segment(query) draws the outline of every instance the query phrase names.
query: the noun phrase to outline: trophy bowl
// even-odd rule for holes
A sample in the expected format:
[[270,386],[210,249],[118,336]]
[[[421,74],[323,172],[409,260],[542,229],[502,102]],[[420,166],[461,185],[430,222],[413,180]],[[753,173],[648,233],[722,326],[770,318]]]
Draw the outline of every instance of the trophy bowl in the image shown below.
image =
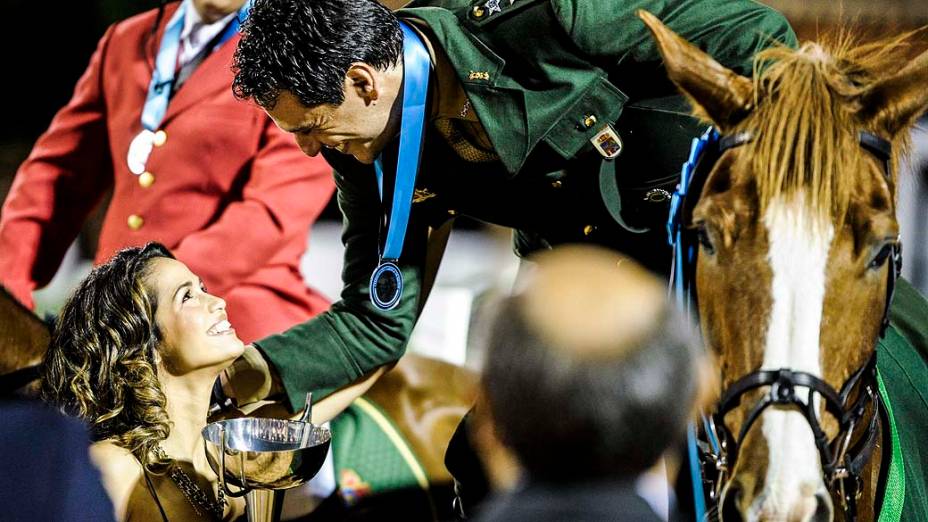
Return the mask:
[[[221,486],[232,496],[241,496],[246,491],[255,489],[272,490],[283,490],[301,485],[316,475],[324,463],[331,439],[331,433],[327,428],[302,421],[265,418],[238,418],[210,423],[202,430],[208,462],[219,477]],[[233,494],[228,488],[229,483],[243,490]]]

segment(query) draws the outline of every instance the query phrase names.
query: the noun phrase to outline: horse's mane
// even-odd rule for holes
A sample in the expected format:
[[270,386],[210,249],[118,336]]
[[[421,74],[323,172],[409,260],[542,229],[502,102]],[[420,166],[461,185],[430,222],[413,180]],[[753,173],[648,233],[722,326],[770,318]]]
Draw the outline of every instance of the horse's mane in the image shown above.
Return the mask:
[[[775,198],[794,195],[803,190],[809,204],[831,219],[842,220],[857,183],[850,174],[861,171],[864,155],[858,141],[861,122],[856,117],[860,96],[869,86],[899,69],[905,63],[909,39],[915,32],[907,33],[897,38],[859,45],[847,30],[825,38],[824,43],[806,42],[796,49],[779,46],[769,48],[756,55],[754,65],[754,112],[744,126],[755,132],[752,168],[756,175],[757,191],[762,211]],[[905,144],[894,143],[895,153]]]

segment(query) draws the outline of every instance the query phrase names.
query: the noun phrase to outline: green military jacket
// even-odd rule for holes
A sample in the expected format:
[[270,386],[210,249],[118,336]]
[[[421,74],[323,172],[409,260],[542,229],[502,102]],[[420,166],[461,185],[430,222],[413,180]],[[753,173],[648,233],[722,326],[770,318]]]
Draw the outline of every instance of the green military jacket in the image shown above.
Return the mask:
[[[732,69],[749,76],[755,52],[777,42],[794,46],[796,38],[783,16],[750,0],[596,0],[500,0],[498,8],[486,0],[418,0],[396,14],[423,27],[430,42],[445,51],[500,161],[479,164],[462,161],[435,129],[428,130],[416,186],[431,196],[414,203],[400,265],[406,283],[400,305],[387,313],[372,307],[367,293],[370,277],[377,264],[383,210],[372,167],[330,150],[322,152],[336,171],[337,198],[344,217],[345,258],[342,297],[325,314],[257,343],[280,376],[293,408],[300,408],[307,390],[320,396],[400,357],[428,293],[426,280],[440,259],[428,259],[429,232],[459,214],[515,229],[515,250],[520,254],[566,242],[591,241],[622,250],[658,271],[671,259],[663,226],[667,213],[667,201],[692,139],[701,129],[664,74],[656,45],[635,10],[648,9],[677,32]],[[607,161],[595,151],[590,139],[606,124],[615,125],[625,145],[619,159]],[[396,142],[383,151],[385,171],[396,162]]]

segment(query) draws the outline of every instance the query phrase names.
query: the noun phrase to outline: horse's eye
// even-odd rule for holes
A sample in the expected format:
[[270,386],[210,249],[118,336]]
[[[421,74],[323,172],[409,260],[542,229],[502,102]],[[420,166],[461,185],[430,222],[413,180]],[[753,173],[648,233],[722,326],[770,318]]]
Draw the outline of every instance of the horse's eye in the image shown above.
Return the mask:
[[695,228],[697,239],[702,248],[706,253],[711,255],[715,253],[715,249],[705,224],[697,224]]
[[892,253],[892,250],[894,246],[894,243],[885,243],[876,255],[870,262],[868,265],[868,268],[874,270],[878,269],[883,266],[889,258]]

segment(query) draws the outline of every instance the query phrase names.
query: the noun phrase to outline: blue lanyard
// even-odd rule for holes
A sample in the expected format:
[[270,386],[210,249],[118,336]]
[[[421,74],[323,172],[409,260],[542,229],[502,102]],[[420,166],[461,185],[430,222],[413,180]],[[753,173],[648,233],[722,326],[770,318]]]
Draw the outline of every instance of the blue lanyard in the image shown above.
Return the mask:
[[148,91],[141,118],[142,127],[152,132],[157,129],[164,117],[171,94],[179,47],[180,39],[184,23],[185,14],[188,1],[183,1],[167,24],[156,59],[155,66],[149,86]]
[[[141,118],[142,127],[147,130],[154,131],[160,126],[166,113],[173,88],[177,58],[186,10],[190,0],[184,0],[168,22],[160,45]],[[217,47],[233,36],[250,11],[251,0],[247,0],[222,33],[215,47]]]
[[[370,295],[373,304],[384,310],[392,309],[398,304],[403,285],[401,273],[396,265],[401,255],[410,213],[415,183],[421,157],[431,59],[420,37],[402,20],[400,24],[404,37],[403,61],[404,65],[403,104],[399,150],[386,241],[380,256],[380,262],[371,279]],[[382,157],[378,156],[374,163],[380,197],[383,203],[383,177]]]

